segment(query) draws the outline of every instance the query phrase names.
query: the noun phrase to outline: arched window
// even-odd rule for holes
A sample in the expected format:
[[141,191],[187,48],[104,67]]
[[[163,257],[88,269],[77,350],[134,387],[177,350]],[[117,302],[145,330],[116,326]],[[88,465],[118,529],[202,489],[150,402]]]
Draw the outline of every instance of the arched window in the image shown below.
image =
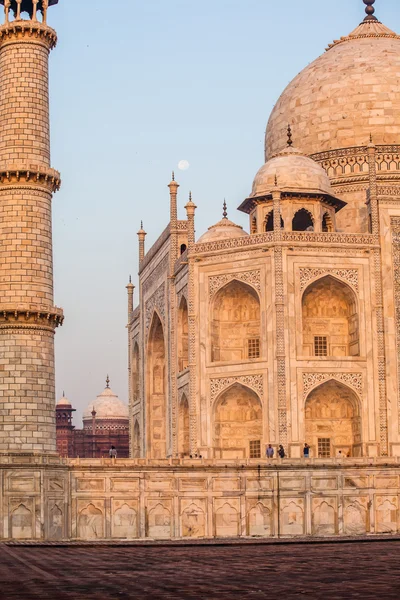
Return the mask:
[[149,340],[147,350],[147,379],[146,383],[147,397],[147,453],[150,458],[165,458],[166,454],[166,392],[165,369],[165,345],[163,328],[158,314],[154,312],[152,324],[150,329]]
[[139,388],[140,390],[139,367],[139,348],[137,342],[135,342],[133,351],[132,356],[132,394],[134,403],[138,401],[140,395]]
[[334,380],[329,380],[316,388],[309,394],[305,407],[305,438],[308,444],[312,447],[314,456],[324,457],[337,456],[340,450],[343,456],[361,456],[361,422],[359,400],[355,392],[345,385]]
[[359,356],[360,352],[359,343],[359,319],[357,311],[357,299],[351,288],[330,275],[321,278],[309,285],[303,294],[302,305],[303,327],[303,350],[305,355],[312,356],[327,356],[331,357],[350,356]]
[[325,212],[323,216],[322,223],[322,231],[325,232],[332,232],[334,231],[333,222],[331,216],[328,212]]
[[220,395],[217,401],[214,412],[214,450],[216,458],[261,458],[262,438],[263,438],[262,425],[262,405],[256,393],[246,387],[236,383]]
[[135,422],[133,430],[133,435],[132,446],[133,458],[139,458],[140,456],[140,428],[139,424],[137,420],[135,420]]
[[178,311],[178,368],[179,372],[180,372],[187,368],[188,364],[188,308],[186,299],[182,295],[182,297]]
[[186,456],[190,454],[190,431],[189,410],[189,406],[187,398],[185,394],[183,394],[179,406],[178,429],[178,451],[181,456]]
[[181,244],[180,248],[180,252],[181,256],[186,250],[187,248],[187,245],[185,244]]
[[314,222],[311,214],[307,209],[302,208],[296,212],[293,218],[292,223],[292,231],[314,231]]
[[212,349],[212,361],[240,361],[260,358],[261,353],[260,336],[260,302],[256,291],[250,286],[234,279],[217,292],[213,303],[212,312],[212,335],[211,339]]
[[[266,217],[265,222],[265,231],[268,232],[272,232],[274,229],[274,210],[270,211]],[[281,227],[282,230],[284,227],[284,222],[281,215],[280,219],[280,223]]]

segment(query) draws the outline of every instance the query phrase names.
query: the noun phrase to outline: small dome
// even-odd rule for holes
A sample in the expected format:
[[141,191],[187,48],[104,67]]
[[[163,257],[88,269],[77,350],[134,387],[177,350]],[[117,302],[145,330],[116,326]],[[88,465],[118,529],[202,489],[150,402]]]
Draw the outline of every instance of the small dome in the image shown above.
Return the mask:
[[291,147],[287,147],[272,158],[265,164],[261,168],[254,179],[251,197],[261,197],[272,193],[273,189],[277,186],[279,190],[284,192],[321,194],[333,196],[333,192],[328,175],[320,165],[295,148]]
[[208,242],[217,240],[228,239],[243,237],[248,236],[248,233],[244,231],[242,227],[234,223],[225,217],[220,221],[212,226],[198,239],[198,243]]
[[67,406],[71,407],[71,405],[70,401],[66,398],[64,394],[63,394],[62,398],[59,399],[57,403],[57,405],[58,407]]
[[96,399],[88,405],[83,414],[83,421],[92,420],[92,411],[96,410],[96,420],[128,419],[129,419],[129,410],[127,405],[119,399],[109,387],[106,387],[102,393],[103,394],[98,395]]

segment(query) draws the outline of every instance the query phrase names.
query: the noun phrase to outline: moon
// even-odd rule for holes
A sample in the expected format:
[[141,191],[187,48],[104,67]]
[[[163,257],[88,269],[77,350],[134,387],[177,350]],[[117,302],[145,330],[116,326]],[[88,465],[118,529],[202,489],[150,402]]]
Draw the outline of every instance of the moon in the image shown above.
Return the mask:
[[178,164],[178,168],[183,171],[188,169],[190,167],[190,163],[186,160],[180,160]]

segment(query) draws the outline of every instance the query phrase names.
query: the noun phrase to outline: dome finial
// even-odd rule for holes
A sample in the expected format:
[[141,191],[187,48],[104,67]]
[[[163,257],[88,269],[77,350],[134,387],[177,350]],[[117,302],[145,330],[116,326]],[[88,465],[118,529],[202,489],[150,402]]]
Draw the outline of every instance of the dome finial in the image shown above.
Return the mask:
[[106,388],[109,389],[110,385],[109,387],[110,381],[109,376],[107,373],[106,384]]
[[226,219],[227,219],[228,214],[227,211],[227,206],[226,201],[224,198],[223,207],[223,218]]
[[374,15],[376,9],[372,6],[375,2],[375,0],[363,0],[363,1],[366,6],[365,11],[367,15],[364,19],[364,21],[377,21],[377,19]]
[[175,181],[175,174],[173,170],[172,173],[172,181]]
[[290,124],[288,124],[287,133],[287,146],[290,147],[293,145],[292,136],[292,132]]

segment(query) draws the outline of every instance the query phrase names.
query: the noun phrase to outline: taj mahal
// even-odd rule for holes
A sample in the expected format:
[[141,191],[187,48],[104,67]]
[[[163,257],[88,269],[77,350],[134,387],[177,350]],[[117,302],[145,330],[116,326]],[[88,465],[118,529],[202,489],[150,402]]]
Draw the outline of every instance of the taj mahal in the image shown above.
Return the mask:
[[[60,0],[2,0],[5,21],[0,27],[0,222],[1,244],[0,369],[0,540],[106,540],[336,536],[398,534],[400,527],[400,36],[377,18],[374,0],[360,0],[360,23],[352,31],[329,44],[323,54],[301,72],[282,93],[269,117],[265,140],[265,164],[254,166],[255,177],[238,209],[249,217],[246,232],[223,205],[221,220],[195,237],[196,194],[185,200],[186,219],[178,220],[179,184],[174,175],[169,185],[170,218],[155,244],[146,249],[144,225],[139,229],[139,287],[127,284],[127,308],[129,400],[129,458],[67,458],[56,451],[54,370],[54,332],[64,321],[63,309],[54,306],[51,213],[52,198],[62,181],[50,162],[48,59],[58,37],[47,21]],[[268,444],[276,451],[273,459],[265,458]],[[285,459],[276,458],[279,444],[285,448]],[[64,397],[58,408],[64,415],[68,404]],[[303,457],[304,443],[310,445],[310,456]],[[107,384],[105,393],[108,407],[112,394]]]

